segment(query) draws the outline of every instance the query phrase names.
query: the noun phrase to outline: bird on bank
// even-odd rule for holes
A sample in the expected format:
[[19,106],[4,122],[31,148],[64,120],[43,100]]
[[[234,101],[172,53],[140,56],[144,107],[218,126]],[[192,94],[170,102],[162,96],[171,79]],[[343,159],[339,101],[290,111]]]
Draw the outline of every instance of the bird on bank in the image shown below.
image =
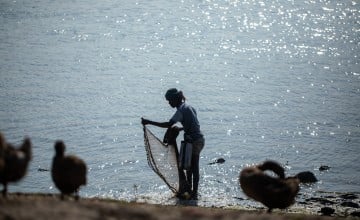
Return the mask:
[[65,155],[65,151],[66,147],[63,141],[59,140],[54,144],[55,151],[55,155],[53,159],[51,171],[52,179],[55,185],[61,193],[61,199],[64,199],[65,195],[69,195],[74,194],[76,200],[80,199],[79,198],[79,190],[81,185],[86,185],[87,181],[87,167],[84,161],[76,156],[72,155]]
[[0,176],[1,174],[2,173],[5,166],[5,162],[4,157],[5,153],[6,143],[4,138],[1,132],[0,135]]
[[[257,165],[244,168],[240,173],[239,179],[240,185],[244,193],[249,197],[261,203],[267,207],[269,213],[275,208],[284,209],[292,205],[295,201],[295,197],[299,191],[299,186],[300,180],[295,177],[289,177],[285,178],[284,168],[280,166],[277,162],[273,161],[265,161],[264,163]],[[277,176],[271,176],[266,173],[267,170],[274,172]]]
[[4,136],[0,132],[0,183],[2,183],[3,187],[2,193],[5,198],[7,196],[8,184],[10,182],[16,182],[22,179],[27,173],[28,165],[31,160],[32,156],[32,146],[30,138],[26,137],[23,142],[21,146],[17,148],[11,144],[6,142]]

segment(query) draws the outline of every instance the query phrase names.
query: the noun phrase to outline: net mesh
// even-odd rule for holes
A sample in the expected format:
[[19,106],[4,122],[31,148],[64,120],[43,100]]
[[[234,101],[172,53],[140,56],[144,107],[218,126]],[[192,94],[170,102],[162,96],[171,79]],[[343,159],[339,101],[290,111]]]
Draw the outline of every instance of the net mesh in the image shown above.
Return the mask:
[[158,138],[145,126],[143,126],[144,134],[144,140],[147,157],[148,163],[151,168],[166,184],[170,189],[173,193],[178,193],[179,189],[179,175],[177,159],[177,150],[176,146],[170,145],[165,144]]

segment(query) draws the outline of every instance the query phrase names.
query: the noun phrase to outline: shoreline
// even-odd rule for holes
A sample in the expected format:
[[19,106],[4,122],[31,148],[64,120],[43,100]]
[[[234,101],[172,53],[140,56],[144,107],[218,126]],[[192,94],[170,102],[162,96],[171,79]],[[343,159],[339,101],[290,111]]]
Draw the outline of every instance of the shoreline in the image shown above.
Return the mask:
[[236,219],[240,220],[255,219],[266,219],[270,220],[281,219],[308,219],[313,220],[317,219],[321,220],[332,219],[360,219],[359,217],[345,216],[341,216],[335,215],[331,217],[327,216],[306,213],[305,209],[296,213],[285,210],[276,210],[272,213],[266,213],[266,209],[251,209],[244,207],[228,207],[224,208],[195,206],[183,204],[179,205],[169,205],[153,204],[141,202],[131,202],[120,200],[101,198],[81,198],[76,202],[72,197],[68,197],[64,200],[60,200],[59,194],[23,193],[10,193],[7,198],[0,197],[0,219],[50,219],[54,220],[67,219],[87,220],[94,219],[124,219],[149,220],[153,219],[162,220],[174,219],[172,220],[195,219]]

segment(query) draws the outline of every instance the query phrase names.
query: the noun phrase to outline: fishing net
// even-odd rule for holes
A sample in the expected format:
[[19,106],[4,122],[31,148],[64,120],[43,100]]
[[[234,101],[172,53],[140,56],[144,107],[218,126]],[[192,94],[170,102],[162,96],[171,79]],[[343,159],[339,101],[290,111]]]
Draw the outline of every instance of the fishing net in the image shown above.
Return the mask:
[[170,189],[173,193],[178,193],[179,189],[179,178],[178,161],[177,157],[178,153],[177,146],[172,145],[163,143],[160,139],[155,136],[146,126],[143,126],[144,134],[144,140],[147,157],[148,163],[151,168],[166,184]]

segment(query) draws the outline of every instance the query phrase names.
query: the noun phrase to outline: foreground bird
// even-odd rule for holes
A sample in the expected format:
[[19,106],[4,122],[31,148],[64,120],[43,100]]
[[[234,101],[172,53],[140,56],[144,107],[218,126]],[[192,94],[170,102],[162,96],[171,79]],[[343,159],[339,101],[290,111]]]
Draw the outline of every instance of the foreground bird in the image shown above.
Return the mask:
[[54,181],[56,187],[60,190],[61,194],[61,199],[63,200],[65,195],[75,194],[75,199],[78,200],[79,198],[79,190],[80,186],[85,185],[87,181],[86,177],[87,173],[87,168],[85,162],[81,159],[73,155],[69,155],[65,156],[65,145],[62,140],[55,143],[55,155],[53,159],[52,167],[51,172],[52,176],[52,180]]
[[[273,161],[266,161],[262,164],[253,166],[245,168],[240,172],[239,182],[244,193],[249,197],[259,202],[260,202],[268,208],[268,212],[270,212],[275,208],[284,209],[292,205],[295,201],[295,197],[299,190],[299,179],[295,177],[291,177],[285,178],[284,170],[277,162]],[[274,177],[269,175],[263,172],[267,170],[273,171],[279,177]]]
[[4,157],[5,153],[6,143],[4,138],[1,132],[0,135],[0,175],[1,175],[5,166],[5,162]]
[[31,144],[31,140],[27,137],[25,138],[21,146],[17,149],[12,145],[6,142],[4,137],[0,132],[0,183],[2,183],[3,187],[2,193],[5,198],[7,195],[7,186],[9,182],[16,182],[23,178],[27,171],[28,165],[32,157]]

